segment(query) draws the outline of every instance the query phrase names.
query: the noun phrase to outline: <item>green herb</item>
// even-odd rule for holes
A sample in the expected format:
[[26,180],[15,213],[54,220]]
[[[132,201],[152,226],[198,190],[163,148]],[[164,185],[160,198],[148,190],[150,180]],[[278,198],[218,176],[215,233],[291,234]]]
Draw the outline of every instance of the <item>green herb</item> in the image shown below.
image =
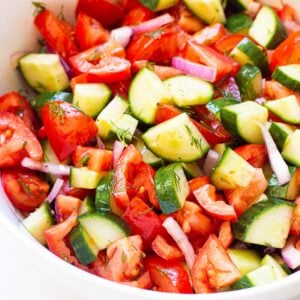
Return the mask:
[[122,263],[126,263],[128,258],[125,252],[123,250],[122,253],[121,259]]
[[26,184],[23,180],[19,178],[18,180],[17,180],[19,184],[25,192],[27,195],[32,195],[32,192],[28,184]]
[[202,145],[202,139],[200,138],[195,138],[192,133],[190,128],[186,125],[185,126],[185,127],[191,139],[191,143],[190,141],[191,146],[194,146],[198,149],[203,152]]
[[87,163],[90,158],[88,155],[84,155],[81,159],[79,163],[81,166],[86,166]]
[[24,141],[22,147],[22,149],[25,149],[27,144],[27,141]]
[[177,193],[180,189],[180,177],[176,172],[176,170],[173,174],[173,181],[175,185],[175,189],[177,190]]
[[165,270],[157,266],[154,267],[158,270],[158,271],[160,275],[160,277],[163,277],[168,275],[168,272]]
[[49,109],[54,116],[60,119],[60,122],[62,125],[63,121],[63,120],[65,116],[65,112],[63,108],[62,108],[58,102],[54,101],[50,102],[49,103]]
[[158,38],[164,31],[164,30],[160,28],[160,29],[155,30],[151,32],[145,34],[145,36],[153,38]]
[[64,5],[61,5],[60,10],[57,16],[60,20],[65,21],[66,21],[66,19],[63,11],[64,9]]
[[121,128],[117,126],[117,125],[112,122],[111,121],[112,125],[116,128],[116,133],[118,140],[124,144],[124,145],[128,145],[127,141],[126,141],[130,135],[130,130],[128,128],[126,129]]
[[45,3],[39,2],[32,2],[32,3],[35,8],[34,12],[34,16],[38,15],[40,13],[46,9],[46,7]]

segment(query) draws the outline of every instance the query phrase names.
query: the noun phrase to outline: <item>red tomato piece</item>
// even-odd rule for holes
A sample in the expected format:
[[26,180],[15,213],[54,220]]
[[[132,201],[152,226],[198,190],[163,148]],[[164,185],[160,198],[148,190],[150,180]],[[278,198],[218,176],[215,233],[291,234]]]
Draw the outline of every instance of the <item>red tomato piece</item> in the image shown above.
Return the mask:
[[3,187],[6,194],[9,199],[13,205],[17,208],[21,210],[28,211],[33,211],[42,204],[45,200],[48,194],[49,189],[49,185],[46,181],[36,174],[28,170],[22,169],[16,169],[12,170],[3,170],[1,176]]
[[187,200],[191,200],[189,201],[195,200],[195,198],[193,194],[194,191],[205,185],[210,183],[210,178],[207,176],[202,176],[193,179],[188,182],[189,186],[189,190],[190,192],[187,198]]
[[248,144],[235,148],[234,150],[235,152],[248,162],[248,163],[257,168],[263,168],[267,162],[268,158],[266,147],[264,144]]
[[145,268],[149,271],[152,282],[156,287],[158,291],[165,292],[180,293],[184,293],[189,294],[193,292],[190,282],[188,273],[180,261],[167,261],[157,256],[148,256],[145,260]]
[[274,80],[270,80],[272,81],[266,81],[264,85],[264,87],[263,94],[265,98],[270,100],[274,99],[278,99],[286,97],[291,95],[295,95],[300,103],[300,92],[297,92],[293,91],[282,85],[278,82]]
[[245,36],[241,34],[230,34],[232,35],[227,35],[223,36],[215,42],[213,46],[216,50],[225,55],[230,53],[231,51]]
[[146,7],[142,5],[138,4],[136,6],[129,11],[123,20],[122,25],[125,26],[131,26],[138,25],[143,22],[151,19],[155,17],[157,15],[156,14]]
[[74,41],[74,32],[71,26],[64,21],[58,18],[49,10],[45,9],[38,14],[35,18],[34,23],[37,28],[38,29],[48,45],[52,48],[60,55],[65,59],[67,59],[72,56],[78,53],[78,48]]
[[63,195],[58,195],[55,201],[55,205],[56,219],[58,223],[60,223],[67,219],[72,213],[74,211],[79,211],[81,204],[82,203],[80,199],[75,197]]
[[113,82],[109,83],[109,86],[112,91],[112,94],[115,95],[119,95],[124,98],[126,99],[128,98],[128,94],[130,83],[131,85],[131,80],[129,79],[124,79],[126,80],[122,80],[115,82]]
[[216,23],[205,27],[200,31],[193,35],[192,40],[196,41],[198,44],[207,45],[212,45],[222,38],[227,34],[227,31],[222,23]]
[[240,101],[241,101],[241,97],[240,93],[239,88],[234,77],[230,77],[224,81],[221,85],[219,89],[215,91],[215,98],[219,97],[223,97],[227,96],[228,97],[232,97]]
[[154,122],[155,124],[159,124],[176,116],[180,114],[181,112],[181,110],[174,106],[169,104],[158,104]]
[[69,157],[75,150],[78,145],[84,145],[97,135],[98,129],[93,119],[87,116],[67,102],[61,101],[53,101],[45,104],[42,110],[42,119],[47,135],[50,144],[60,161],[62,161]]
[[70,187],[69,180],[67,179],[65,179],[62,188],[63,193],[67,194],[66,195],[81,199],[82,200],[87,196],[92,195],[92,191],[88,189],[86,189]]
[[42,160],[43,156],[43,151],[41,146],[39,142],[35,136],[32,132],[26,125],[22,119],[9,112],[2,111],[0,114],[0,168],[18,166],[23,158],[27,156],[35,160]]
[[300,197],[297,197],[295,202],[296,206],[293,212],[292,223],[291,222],[290,234],[293,235],[299,236],[300,234]]
[[109,33],[97,20],[82,12],[78,14],[77,21],[75,32],[76,38],[80,46],[81,50],[85,50],[90,48],[101,44],[105,42],[109,39]]
[[218,289],[230,286],[241,277],[240,273],[235,265],[230,258],[226,251],[217,237],[213,233],[207,240],[203,247],[200,250],[197,256],[191,272],[194,289],[196,293],[209,293],[214,292]]
[[287,4],[284,4],[282,8],[278,13],[278,15],[281,20],[282,21],[291,20],[295,20],[295,11],[292,7]]
[[150,273],[147,271],[146,271],[135,280],[128,282],[121,282],[124,284],[134,287],[144,289],[150,289],[152,286],[151,278],[150,277]]
[[216,200],[216,189],[213,185],[209,184],[207,184],[194,191],[194,195],[197,201],[202,208],[210,215],[218,219],[222,220],[235,221],[237,220],[237,216],[235,211],[233,207],[225,202],[221,200]]
[[224,249],[228,249],[233,242],[234,241],[234,237],[231,228],[230,221],[224,221],[221,225],[220,227],[219,234],[218,238],[222,244],[224,248]]

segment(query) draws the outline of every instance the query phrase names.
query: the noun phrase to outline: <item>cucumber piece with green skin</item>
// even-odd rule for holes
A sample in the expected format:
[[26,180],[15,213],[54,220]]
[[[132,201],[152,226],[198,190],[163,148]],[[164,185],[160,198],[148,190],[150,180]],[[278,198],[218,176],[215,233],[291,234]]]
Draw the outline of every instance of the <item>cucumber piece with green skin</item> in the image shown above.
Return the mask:
[[129,90],[129,94],[128,94],[130,106],[131,111],[134,117],[135,117],[146,124],[153,124],[158,104],[161,103],[172,103],[172,95],[158,76],[155,72],[147,68],[144,68],[138,72],[132,81]]
[[300,124],[300,106],[297,99],[295,95],[291,95],[286,97],[275,100],[268,101],[264,103],[265,108],[266,107],[273,113],[288,123],[293,124]]
[[214,90],[213,85],[199,78],[193,77],[186,75],[180,75],[176,76],[170,78],[163,81],[165,85],[170,92],[173,100],[176,105],[180,107],[187,107],[195,105],[200,105],[205,104],[213,98],[214,94]]
[[206,140],[198,130],[190,119],[187,114],[183,113],[179,115],[155,126],[146,131],[141,137],[144,142],[149,149],[158,156],[169,161],[188,162],[192,162],[201,158],[206,154],[210,147]]
[[234,137],[240,138],[249,143],[259,144],[264,142],[262,135],[260,127],[257,123],[266,124],[268,117],[268,110],[264,107],[255,102],[251,101],[246,101],[238,104],[227,106],[221,109],[220,115],[221,117],[221,121],[225,129],[229,131]]
[[246,37],[238,43],[232,51],[231,50],[230,56],[237,61],[240,65],[251,64],[256,66],[261,69],[262,72],[267,73],[269,69],[268,62],[267,58],[264,52],[253,42],[248,38]]
[[275,253],[276,254],[272,254],[272,256],[277,262],[286,273],[287,274],[291,274],[291,270],[288,267],[284,261],[281,256]]
[[109,212],[105,213],[90,213],[84,214],[78,217],[78,220],[80,224],[92,239],[97,247],[99,251],[107,248],[111,244],[116,241],[129,235],[130,233],[130,229],[127,223],[120,217],[112,213]]
[[282,153],[281,153],[284,159],[288,162],[298,167],[300,167],[300,154],[299,150],[300,144],[300,130],[298,129],[297,129],[289,136],[288,137],[285,142],[283,148]]
[[233,189],[237,187],[244,187],[248,186],[252,179],[255,173],[255,168],[249,164],[249,163],[236,153],[230,148],[227,148],[218,162],[212,173],[211,178],[212,183],[216,186],[217,189]]
[[287,124],[278,122],[272,122],[269,128],[269,131],[274,141],[279,149],[280,150],[282,150],[285,142],[290,135],[293,134],[293,133],[295,129],[291,126]]
[[55,222],[54,217],[48,202],[46,201],[41,204],[42,205],[33,212],[26,218],[22,221],[23,224],[29,233],[35,238],[42,244],[45,245],[46,243],[44,236],[44,231],[50,228]]
[[101,178],[107,175],[107,172],[96,172],[91,170],[86,167],[79,168],[75,167],[71,167],[70,176],[70,186],[73,187],[87,189],[95,189],[97,186]]
[[81,264],[86,265],[87,265],[96,260],[99,250],[97,246],[95,244],[93,240],[85,230],[82,225],[78,224],[70,233],[69,237],[70,243],[73,249],[76,256]]
[[106,84],[102,83],[86,83],[82,84],[76,84],[74,90],[73,105],[79,108],[83,112],[87,115],[93,117],[97,116],[100,112],[106,105],[110,98],[112,93],[110,89]]
[[240,103],[241,102],[233,98],[222,98],[224,97],[220,98],[210,101],[206,104],[206,108],[215,115],[215,117],[219,119],[220,121],[220,111],[223,107]]
[[260,45],[265,48],[270,49],[274,49],[282,42],[287,38],[287,33],[285,28],[276,13],[272,8],[267,6],[263,6],[258,13],[252,25],[249,30],[249,36],[254,40]]
[[189,193],[189,186],[181,164],[175,163],[161,168],[156,172],[154,180],[155,187],[160,207],[163,213],[166,214],[174,212],[182,208]]
[[274,198],[270,198],[269,200],[256,203],[249,208],[244,214],[242,214],[237,222],[233,224],[233,233],[235,238],[244,242],[276,248],[284,248],[289,232],[295,204],[291,202]]
[[267,254],[268,255],[265,255],[261,262],[261,264],[262,266],[267,265],[271,266],[272,269],[275,275],[276,279],[281,279],[287,276],[288,275],[285,271],[280,265],[271,255]]
[[274,79],[283,85],[294,91],[300,91],[300,64],[289,64],[291,65],[280,66],[276,67],[275,71],[273,72],[272,77]]
[[265,265],[260,267],[255,270],[248,273],[241,277],[237,282],[233,284],[232,289],[236,290],[248,288],[262,285],[276,281],[276,276],[271,266],[267,265]]
[[197,163],[195,162],[193,163],[183,163],[181,164],[186,175],[188,179],[196,178],[204,175],[201,169]]
[[240,92],[242,100],[243,101],[249,101],[247,100],[253,101],[261,95],[263,88],[262,74],[259,68],[254,65],[248,64],[246,64],[241,68],[237,74],[236,79]]
[[245,11],[253,1],[254,0],[228,0],[227,3],[228,7],[229,7],[233,10],[238,12]]
[[153,11],[158,11],[170,8],[174,6],[178,3],[178,0],[151,0],[153,1],[145,0],[139,0],[140,3],[146,7]]
[[69,87],[69,80],[67,75],[63,67],[60,62],[59,56],[55,54],[28,54],[19,59],[19,66],[22,74],[27,83],[36,91],[39,93],[63,91]]
[[242,34],[247,35],[250,28],[253,22],[252,18],[251,17],[247,15],[242,13],[238,13],[233,15],[228,18],[227,17],[226,26],[231,33],[236,34]]
[[297,182],[297,178],[299,177],[299,172],[296,167],[290,166],[289,167],[289,172],[291,176],[291,180],[287,183],[283,185],[280,185],[275,174],[272,174],[271,178],[270,178],[268,183],[268,187],[266,191],[267,196],[271,197],[278,198],[285,200],[289,200],[293,201],[296,197],[299,194],[300,190],[299,186]]
[[213,149],[215,151],[221,156],[222,156],[224,152],[225,152],[228,147],[229,146],[225,143],[219,143],[221,144],[216,144]]
[[253,250],[243,249],[228,249],[227,251],[231,259],[235,265],[236,265],[242,276],[260,267],[261,265],[261,259],[257,252]]
[[80,207],[79,210],[79,215],[86,213],[90,213],[95,211],[95,201],[93,197],[91,196],[86,196],[82,202]]
[[217,23],[225,23],[226,19],[223,7],[220,0],[183,0],[184,3],[191,12],[203,21],[208,24]]

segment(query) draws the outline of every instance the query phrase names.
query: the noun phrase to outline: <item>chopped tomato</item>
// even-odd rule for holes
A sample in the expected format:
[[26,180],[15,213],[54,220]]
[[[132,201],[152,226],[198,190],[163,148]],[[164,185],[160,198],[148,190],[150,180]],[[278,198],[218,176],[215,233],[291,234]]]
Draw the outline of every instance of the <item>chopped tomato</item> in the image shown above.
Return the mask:
[[291,20],[295,20],[295,14],[296,14],[294,9],[290,6],[288,4],[284,4],[282,8],[278,13],[279,19],[280,17],[281,21]]
[[45,200],[48,194],[49,188],[49,184],[42,178],[33,172],[25,169],[14,169],[12,170],[3,170],[1,176],[3,187],[6,194],[9,199],[13,205],[17,208],[21,210],[28,211],[33,211],[42,204]]
[[91,195],[92,193],[92,191],[87,189],[78,188],[72,187],[70,186],[69,181],[68,179],[65,179],[62,188],[63,193],[67,194],[66,195],[78,198],[82,200],[87,196]]
[[168,261],[161,258],[157,256],[148,256],[145,260],[145,268],[149,271],[152,282],[156,287],[157,290],[162,292],[183,293],[192,293],[192,288],[190,282],[188,273],[180,261]]
[[137,4],[136,6],[129,11],[123,20],[122,25],[125,26],[131,26],[138,25],[142,22],[149,20],[155,17],[157,15],[156,14],[146,7],[140,4]]
[[112,94],[115,95],[119,95],[124,98],[126,99],[128,98],[128,94],[130,83],[131,85],[131,81],[130,79],[120,80],[122,81],[113,82],[109,83],[109,86],[112,91]]
[[79,211],[80,206],[82,202],[81,201],[80,199],[75,197],[63,195],[58,195],[55,201],[55,205],[56,219],[58,223],[61,223],[71,215],[73,211]]
[[297,197],[295,202],[296,206],[293,212],[292,223],[291,222],[290,234],[293,235],[299,236],[300,234],[300,197]]
[[64,21],[55,16],[50,10],[44,9],[36,16],[34,21],[35,25],[42,35],[48,45],[56,51],[60,55],[65,59],[67,59],[72,56],[78,53],[78,48],[74,41],[74,32],[72,27]]
[[209,293],[214,292],[218,289],[228,287],[240,278],[240,273],[235,265],[230,258],[219,239],[213,234],[207,239],[207,240],[203,247],[200,250],[197,256],[191,272],[194,289],[196,293]]
[[193,36],[192,40],[196,41],[198,44],[207,45],[212,45],[221,39],[227,34],[227,31],[222,23],[216,23],[209,26],[205,27],[200,31],[193,35]]
[[210,215],[216,218],[216,219],[232,221],[236,221],[237,220],[237,216],[235,211],[233,207],[225,202],[221,200],[217,200],[216,197],[216,187],[210,184],[207,184],[194,191],[194,195],[200,206]]
[[247,161],[250,164],[256,168],[263,168],[267,162],[268,158],[266,147],[264,144],[248,144],[235,148],[234,150],[237,154]]
[[0,112],[0,168],[18,166],[23,158],[27,156],[35,160],[41,160],[43,156],[43,151],[41,146],[39,142],[35,136],[32,132],[26,125],[22,119],[9,112],[4,111]]
[[101,44],[107,41],[109,37],[109,33],[97,20],[82,12],[78,14],[76,28],[75,30],[76,38],[80,46],[81,50],[85,50],[90,48]]
[[144,289],[150,289],[152,285],[150,274],[148,271],[146,271],[135,280],[124,282],[121,283],[124,284],[125,284],[130,286],[139,288]]
[[176,116],[180,114],[181,112],[182,111],[178,108],[172,105],[168,104],[161,104],[159,103],[157,107],[154,124],[159,124]]
[[209,184],[210,182],[210,178],[207,176],[203,176],[199,177],[192,179],[188,182],[189,184],[189,190],[190,192],[187,198],[187,200],[189,200],[191,201],[195,199],[193,192],[206,184]]
[[220,227],[218,239],[219,239],[225,249],[228,249],[233,242],[234,241],[234,237],[231,228],[230,221],[224,221],[221,225]]
[[264,97],[265,97],[270,100],[274,100],[286,97],[291,95],[295,95],[300,103],[300,93],[298,92],[293,91],[284,86],[275,80],[265,81],[263,93]]
[[232,35],[227,35],[223,36],[215,42],[213,46],[216,50],[225,55],[230,53],[231,51],[245,36],[241,34],[230,34]]
[[53,101],[45,104],[42,110],[42,119],[47,135],[50,144],[60,161],[62,161],[69,157],[75,150],[78,145],[84,145],[97,135],[98,129],[93,119],[87,116],[67,102],[61,101]]

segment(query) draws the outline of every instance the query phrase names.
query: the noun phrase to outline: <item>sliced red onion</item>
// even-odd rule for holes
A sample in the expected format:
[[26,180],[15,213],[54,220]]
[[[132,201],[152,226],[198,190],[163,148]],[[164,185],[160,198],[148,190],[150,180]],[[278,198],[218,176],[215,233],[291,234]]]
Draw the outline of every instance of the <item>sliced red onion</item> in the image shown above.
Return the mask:
[[185,257],[185,259],[189,268],[192,269],[195,259],[195,252],[188,238],[179,225],[174,219],[173,217],[167,217],[163,223],[163,226],[175,241]]
[[33,170],[36,170],[41,172],[48,173],[55,175],[68,176],[70,173],[71,167],[69,166],[63,165],[61,164],[47,163],[36,161],[26,157],[21,161],[21,165],[26,168]]
[[100,149],[104,149],[103,150],[105,149],[105,145],[101,139],[100,136],[97,135],[96,138],[97,143],[97,147]]
[[282,185],[288,183],[291,179],[291,177],[289,171],[288,166],[282,157],[274,141],[267,128],[268,124],[267,123],[264,127],[261,123],[256,123],[260,126],[265,143],[267,149],[269,161],[270,161],[271,167],[277,178],[279,185]]
[[13,69],[14,69],[18,68],[19,64],[19,62],[20,58],[29,53],[31,52],[27,51],[19,51],[15,53],[10,57],[10,59],[11,65]]
[[125,48],[128,44],[130,40],[133,33],[133,29],[131,27],[127,26],[123,26],[123,27],[118,28],[111,31],[111,38],[118,42],[121,46]]
[[48,195],[46,200],[50,203],[54,200],[59,193],[64,183],[64,180],[60,178],[57,178],[49,194]]
[[125,147],[126,146],[122,143],[118,141],[115,141],[113,145],[113,168],[116,168],[118,162],[123,151]]
[[287,241],[286,245],[285,246],[281,251],[282,257],[285,262],[289,268],[294,269],[295,269],[300,266],[300,250],[296,249],[294,245],[297,239],[298,238],[292,237],[290,237]]
[[143,22],[138,25],[132,27],[133,31],[134,34],[152,31],[162,26],[170,23],[174,21],[174,19],[170,14],[166,13],[166,14],[160,16],[147,21]]
[[196,63],[190,61],[180,57],[173,57],[172,62],[172,66],[186,74],[198,77],[209,82],[214,82],[216,79],[217,73],[217,69],[215,68]]
[[218,161],[220,156],[219,153],[213,150],[209,150],[209,151],[205,159],[204,164],[202,170],[203,168],[203,173],[209,177],[212,171],[215,167]]

